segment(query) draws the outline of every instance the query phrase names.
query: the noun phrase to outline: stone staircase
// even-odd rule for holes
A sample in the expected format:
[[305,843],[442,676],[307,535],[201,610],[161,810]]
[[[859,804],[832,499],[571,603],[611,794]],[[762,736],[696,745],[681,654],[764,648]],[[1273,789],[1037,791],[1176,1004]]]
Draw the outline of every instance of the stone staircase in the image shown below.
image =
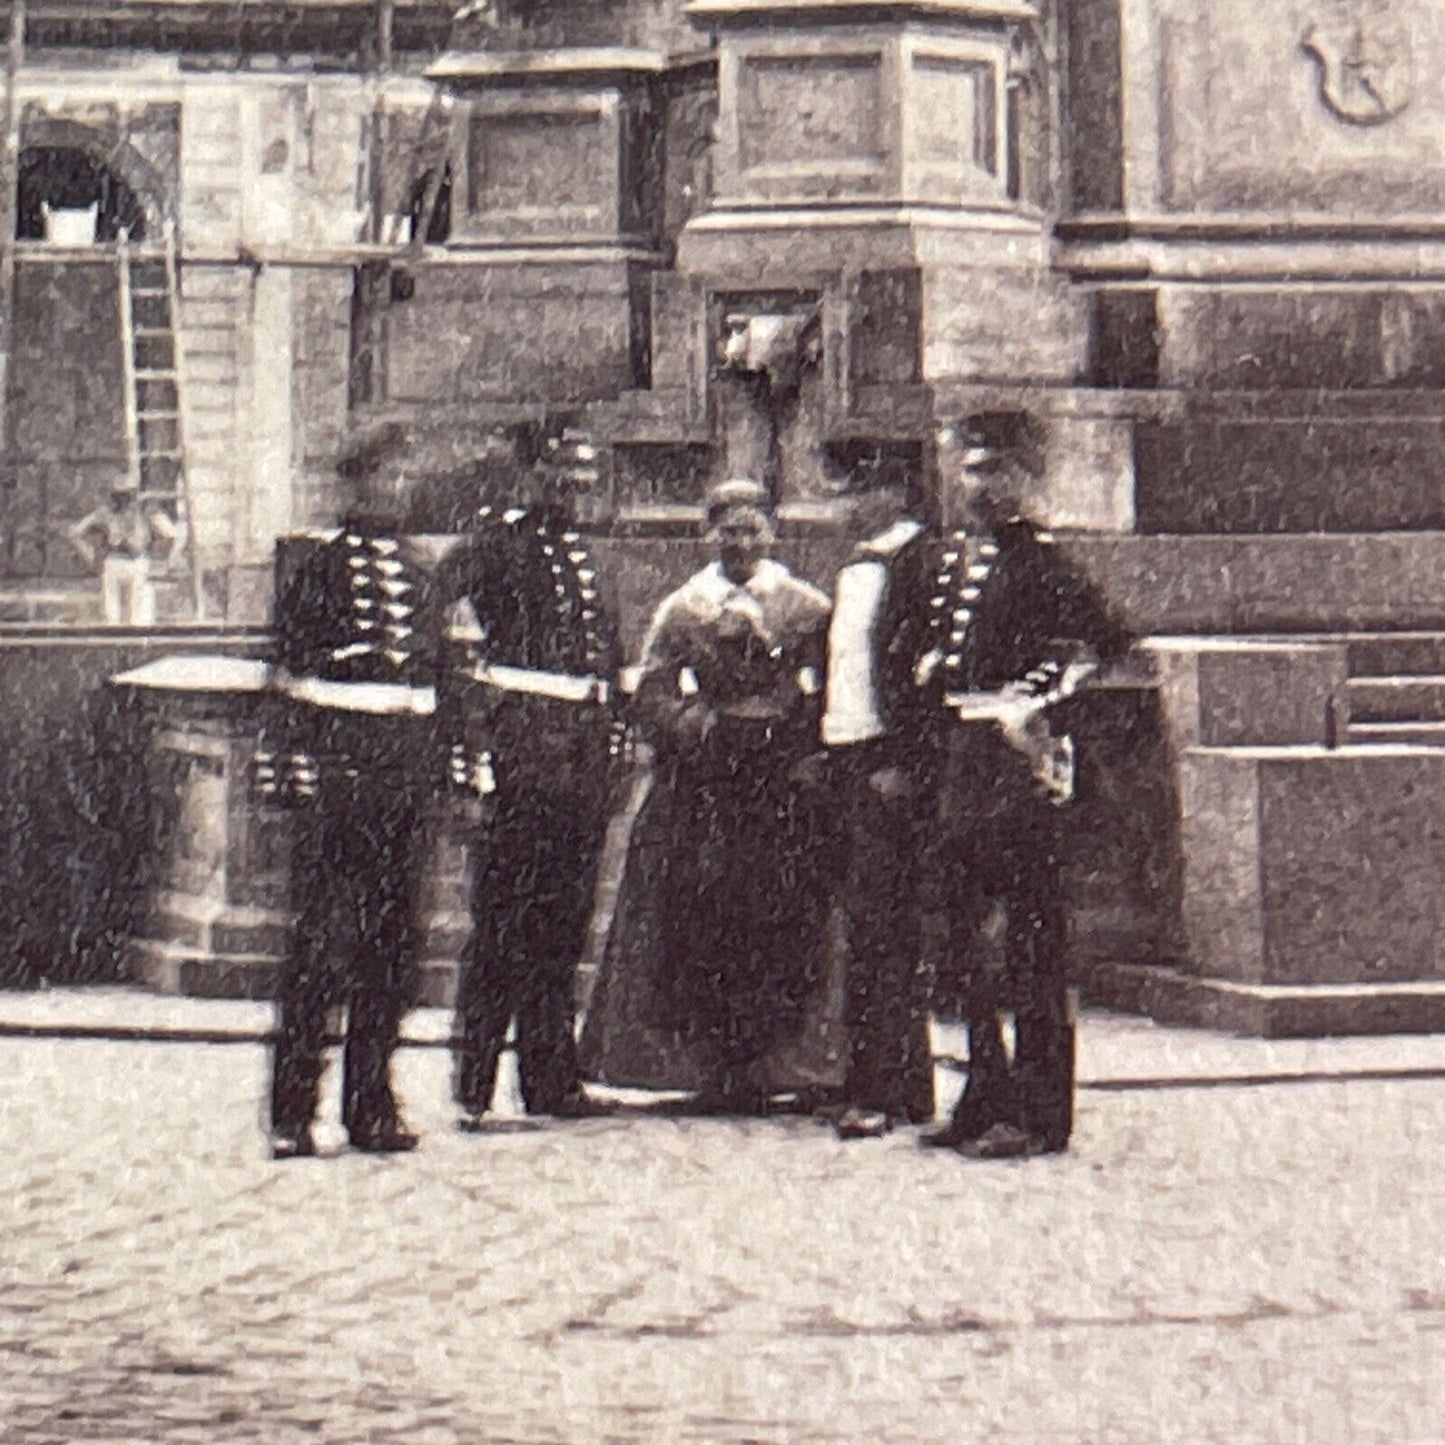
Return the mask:
[[1347,688],[1349,718],[1344,741],[1355,744],[1409,743],[1445,746],[1445,632],[1421,631],[1362,635],[1351,638],[1348,645],[1349,677]]

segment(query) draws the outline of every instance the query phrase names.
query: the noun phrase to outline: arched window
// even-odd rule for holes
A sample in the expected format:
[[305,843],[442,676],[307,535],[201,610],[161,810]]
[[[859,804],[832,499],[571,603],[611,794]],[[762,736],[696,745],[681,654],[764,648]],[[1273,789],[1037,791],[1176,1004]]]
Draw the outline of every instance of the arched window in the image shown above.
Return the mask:
[[46,236],[45,210],[97,208],[96,240],[103,243],[115,242],[121,232],[128,232],[132,242],[145,240],[145,209],[132,188],[93,154],[77,147],[26,147],[19,156],[16,237],[20,240],[43,240]]

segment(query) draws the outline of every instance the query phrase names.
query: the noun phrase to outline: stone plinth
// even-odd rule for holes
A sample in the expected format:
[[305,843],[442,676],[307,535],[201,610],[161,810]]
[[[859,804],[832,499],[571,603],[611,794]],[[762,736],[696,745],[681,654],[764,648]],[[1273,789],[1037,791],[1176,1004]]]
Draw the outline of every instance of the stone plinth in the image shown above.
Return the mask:
[[457,199],[448,251],[414,270],[404,300],[394,289],[389,319],[388,397],[410,406],[452,402],[536,402],[564,406],[616,394],[645,380],[650,276],[660,259],[665,193],[661,157],[666,57],[651,46],[562,44],[550,49],[448,51],[428,73],[455,100],[451,152]]
[[[249,782],[257,734],[257,707],[269,668],[253,658],[168,657],[116,677],[111,686],[129,695],[142,708],[151,811],[149,895],[126,953],[130,976],[161,992],[214,997],[271,998],[289,934],[288,886],[289,828],[285,813],[258,805]],[[439,814],[434,858],[423,903],[427,926],[420,1002],[445,1005],[454,997],[455,961],[468,932],[464,833],[459,819]]]
[[[1072,961],[1091,1001],[1148,1013],[1156,1018],[1272,1035],[1431,1030],[1445,1025],[1445,968],[1437,955],[1442,916],[1437,884],[1445,858],[1445,749],[1337,746],[1347,736],[1350,647],[1345,638],[1155,638],[1148,644],[1168,745],[1167,788],[1153,798],[1154,840],[1178,891],[1159,895],[1179,926],[1157,932],[1152,952],[1127,938],[1076,938]],[[1112,759],[1109,783],[1127,783],[1129,772]],[[1143,808],[1147,795],[1135,783],[1133,804]],[[1107,820],[1085,817],[1091,831]]]
[[[717,352],[728,315],[786,314],[799,306],[815,306],[820,324],[818,368],[803,373],[792,414],[779,424],[785,497],[808,497],[817,441],[842,454],[852,445],[917,445],[931,433],[938,390],[987,381],[1066,387],[1083,371],[1086,334],[1081,310],[1054,276],[1037,159],[1042,93],[1022,79],[1035,39],[1035,8],[1008,0],[890,0],[863,6],[822,1],[697,0],[687,14],[715,36],[718,60],[718,119],[711,204],[690,218],[677,239],[676,274],[657,285],[654,384],[673,397],[681,420],[702,414],[703,365]],[[1120,527],[1132,519],[1133,495],[1129,428],[1101,415],[1090,424],[1071,420],[1056,427],[1057,516],[1075,525]],[[1064,458],[1093,458],[1070,472]]]
[[1154,638],[1148,644],[1174,744],[1178,750],[1256,745],[1324,744],[1341,739],[1347,719],[1348,647],[1344,642],[1316,643],[1280,639]]
[[1385,747],[1190,748],[1179,762],[1185,957],[1162,966],[1131,962],[1093,963],[1082,970],[1086,992],[1096,1002],[1146,1011],[1157,1018],[1270,1035],[1428,1031],[1445,1028],[1445,908],[1440,887],[1445,853],[1445,749]]

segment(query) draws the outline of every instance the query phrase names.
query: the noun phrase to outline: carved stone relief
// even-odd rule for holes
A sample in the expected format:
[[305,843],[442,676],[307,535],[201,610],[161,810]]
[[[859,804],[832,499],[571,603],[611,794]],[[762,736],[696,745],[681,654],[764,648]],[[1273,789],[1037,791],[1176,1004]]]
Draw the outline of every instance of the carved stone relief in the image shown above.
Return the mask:
[[1392,119],[1407,108],[1415,96],[1416,69],[1410,30],[1400,0],[1330,0],[1320,6],[1301,38],[1301,46],[1318,63],[1321,100],[1340,121],[1369,127]]

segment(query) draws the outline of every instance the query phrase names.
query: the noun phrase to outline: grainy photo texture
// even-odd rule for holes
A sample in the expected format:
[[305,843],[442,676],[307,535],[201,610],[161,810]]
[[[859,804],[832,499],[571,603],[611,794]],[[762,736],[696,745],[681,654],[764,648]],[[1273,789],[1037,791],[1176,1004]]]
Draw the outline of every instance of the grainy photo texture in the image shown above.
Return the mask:
[[467,0],[0,0],[0,1443],[132,1445],[901,1445],[983,1440],[1091,1445],[1432,1445],[1445,1439],[1445,946],[1445,10],[1438,0]]

